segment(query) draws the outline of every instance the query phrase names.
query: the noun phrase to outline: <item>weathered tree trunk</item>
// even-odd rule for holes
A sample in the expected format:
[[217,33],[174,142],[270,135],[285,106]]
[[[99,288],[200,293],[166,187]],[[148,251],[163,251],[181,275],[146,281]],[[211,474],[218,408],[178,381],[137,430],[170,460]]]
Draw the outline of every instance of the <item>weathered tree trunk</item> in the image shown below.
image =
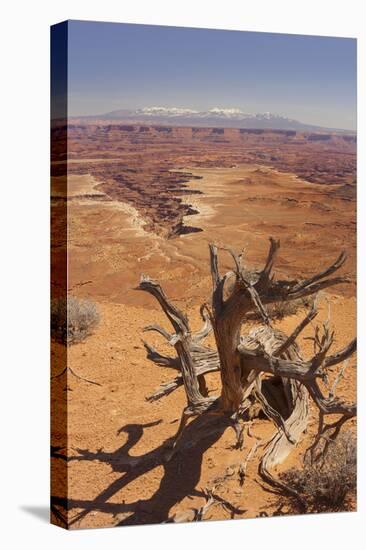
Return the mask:
[[240,344],[240,337],[243,315],[237,310],[228,306],[226,310],[219,313],[214,318],[214,331],[217,348],[220,360],[222,388],[221,397],[221,405],[223,410],[228,413],[232,413],[238,411],[243,398],[243,390],[250,371],[247,371],[242,363],[241,357],[237,349]]

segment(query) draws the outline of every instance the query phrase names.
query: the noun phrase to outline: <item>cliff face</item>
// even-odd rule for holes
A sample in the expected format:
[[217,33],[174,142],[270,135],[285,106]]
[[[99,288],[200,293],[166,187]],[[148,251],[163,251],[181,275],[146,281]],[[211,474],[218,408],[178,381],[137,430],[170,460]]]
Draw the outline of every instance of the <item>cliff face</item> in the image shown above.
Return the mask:
[[[224,136],[231,140],[244,139],[248,136],[261,136],[267,139],[274,139],[285,140],[289,138],[304,139],[307,141],[331,141],[339,144],[343,142],[356,143],[356,135],[351,133],[302,131],[293,129],[259,128],[241,127],[236,128],[184,126],[159,125],[139,124],[126,124],[103,119],[90,122],[84,121],[81,119],[71,119],[67,127],[72,134],[82,136],[105,136],[115,135],[120,136],[125,133],[138,134],[145,134],[150,137],[162,137],[167,136],[177,138],[195,139],[204,137],[214,139],[216,135]],[[59,134],[63,132],[66,125],[60,123],[53,126],[53,132]]]

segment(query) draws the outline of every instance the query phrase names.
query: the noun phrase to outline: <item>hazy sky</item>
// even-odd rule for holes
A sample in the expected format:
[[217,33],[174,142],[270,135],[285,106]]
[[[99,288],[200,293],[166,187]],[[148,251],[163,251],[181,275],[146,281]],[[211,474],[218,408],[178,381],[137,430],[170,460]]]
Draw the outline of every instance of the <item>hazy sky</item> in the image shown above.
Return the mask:
[[69,25],[69,115],[101,114],[118,109],[156,106],[179,107],[206,110],[214,107],[239,108],[249,113],[271,112],[321,126],[349,129],[356,129],[356,39],[288,35],[124,24],[71,21]]

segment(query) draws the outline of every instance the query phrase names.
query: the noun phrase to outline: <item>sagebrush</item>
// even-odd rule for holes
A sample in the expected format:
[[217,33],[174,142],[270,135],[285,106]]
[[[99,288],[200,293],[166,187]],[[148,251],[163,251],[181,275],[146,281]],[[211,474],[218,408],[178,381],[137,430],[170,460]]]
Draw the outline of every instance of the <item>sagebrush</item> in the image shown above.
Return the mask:
[[51,304],[51,334],[54,339],[66,345],[74,344],[83,341],[87,336],[91,334],[98,324],[100,320],[100,315],[95,303],[89,300],[77,298],[69,295],[67,298],[61,298],[53,300]]
[[308,297],[307,298],[295,300],[291,302],[279,301],[275,302],[267,307],[267,311],[271,319],[276,319],[280,320],[290,315],[294,315],[303,309],[310,308],[314,300]]
[[302,469],[292,469],[281,476],[282,480],[293,487],[304,499],[309,512],[324,512],[345,511],[353,509],[356,495],[357,471],[357,451],[355,435],[349,431],[339,435],[337,439],[328,445],[326,453],[321,455],[321,460],[312,462],[309,453],[305,459]]

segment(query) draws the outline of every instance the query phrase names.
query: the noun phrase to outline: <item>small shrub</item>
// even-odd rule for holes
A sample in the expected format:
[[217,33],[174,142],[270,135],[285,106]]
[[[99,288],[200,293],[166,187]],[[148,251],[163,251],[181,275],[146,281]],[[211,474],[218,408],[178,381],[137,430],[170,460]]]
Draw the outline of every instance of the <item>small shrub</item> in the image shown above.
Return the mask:
[[70,295],[69,297],[56,299],[51,302],[51,334],[54,339],[66,345],[74,344],[84,340],[87,336],[91,334],[93,330],[99,323],[100,317],[96,304],[88,300],[78,299]]
[[271,318],[280,320],[288,316],[296,314],[299,310],[310,307],[312,303],[312,300],[308,298],[304,298],[300,299],[287,302],[285,301],[274,302],[267,307],[268,313]]
[[309,512],[327,512],[344,511],[354,509],[351,500],[356,495],[357,473],[356,438],[351,432],[346,432],[338,437],[335,441],[330,443],[327,451],[322,460],[311,463],[310,458],[305,459],[303,470],[293,469],[281,475],[281,479],[296,490],[305,499]]
[[[291,301],[280,301],[269,304],[265,306],[270,319],[277,320],[281,320],[286,317],[295,314],[302,309],[310,308],[312,304],[312,298],[303,298]],[[253,320],[261,320],[261,316],[257,310],[254,310],[247,314],[247,318]]]

